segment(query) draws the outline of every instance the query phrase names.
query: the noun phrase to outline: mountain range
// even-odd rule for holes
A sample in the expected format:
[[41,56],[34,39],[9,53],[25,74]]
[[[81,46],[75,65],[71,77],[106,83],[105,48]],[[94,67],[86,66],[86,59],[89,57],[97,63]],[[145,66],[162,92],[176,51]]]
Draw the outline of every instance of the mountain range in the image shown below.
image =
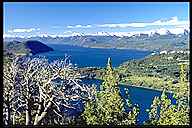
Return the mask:
[[15,36],[15,37],[8,36],[4,36],[4,41],[11,41],[15,40],[20,41],[33,40],[37,40],[43,42],[47,44],[64,44],[78,46],[94,48],[108,48],[129,49],[150,50],[167,50],[172,49],[170,50],[177,49],[188,49],[189,45],[189,34],[190,34],[189,30],[185,29],[183,29],[183,31],[179,33],[178,32],[174,33],[172,31],[164,29],[159,29],[159,31],[155,31],[137,32],[133,33],[123,32],[114,33],[104,32],[98,32],[94,34],[90,34],[76,33],[70,36],[60,35],[40,35],[36,36],[20,37]]

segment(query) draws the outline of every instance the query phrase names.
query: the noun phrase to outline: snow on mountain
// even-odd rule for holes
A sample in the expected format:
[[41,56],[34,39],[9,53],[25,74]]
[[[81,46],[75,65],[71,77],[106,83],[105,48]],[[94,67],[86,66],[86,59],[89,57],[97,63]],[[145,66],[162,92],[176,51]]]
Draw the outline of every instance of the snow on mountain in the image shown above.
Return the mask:
[[[153,36],[155,34],[164,35],[173,34],[177,34],[175,35],[180,34],[184,34],[184,33],[186,29],[181,28],[177,28],[171,29],[159,28],[161,29],[155,29],[154,31],[154,29],[146,31],[142,31],[126,32],[99,32],[91,34],[88,35],[99,36],[117,36],[121,37],[126,36],[131,37],[129,36],[137,35],[139,36],[143,34],[148,34],[149,36]],[[188,29],[187,31],[189,31]]]
[[156,33],[160,34],[161,35],[175,34],[177,35],[180,34],[184,34],[184,33],[186,29],[180,28],[176,28],[170,29],[160,28],[162,29],[151,30],[145,33],[148,33],[150,37],[151,36],[152,36]]
[[116,36],[120,37],[127,36],[129,37],[140,33],[141,32],[99,32],[90,34],[87,35],[98,36]]
[[84,33],[74,32],[70,35],[73,36],[85,36],[85,34]]
[[98,32],[94,33],[90,33],[86,35],[99,36],[110,36],[112,35],[108,32]]
[[16,38],[14,37],[25,38],[40,37],[44,38],[42,37],[50,37],[54,38],[61,37],[80,36],[92,35],[93,36],[116,36],[121,37],[125,36],[129,37],[137,35],[138,36],[145,34],[148,34],[150,36],[157,35],[157,34],[161,35],[174,34],[183,34],[189,32],[189,28],[181,26],[182,27],[178,27],[169,29],[162,28],[158,29],[154,29],[146,31],[141,31],[125,32],[103,32],[89,33],[83,34],[85,33],[74,32],[71,34],[55,35],[57,34],[44,34],[36,35],[22,36],[6,34],[3,35],[3,38]]
[[180,28],[176,28],[174,29],[169,29],[170,32],[174,34],[183,34],[185,30],[189,31],[186,29]]
[[41,35],[37,35],[40,37],[48,37],[48,34],[39,34]]
[[156,29],[156,33],[160,33],[158,34],[162,35],[170,34],[170,31],[164,28],[162,28],[157,30]]

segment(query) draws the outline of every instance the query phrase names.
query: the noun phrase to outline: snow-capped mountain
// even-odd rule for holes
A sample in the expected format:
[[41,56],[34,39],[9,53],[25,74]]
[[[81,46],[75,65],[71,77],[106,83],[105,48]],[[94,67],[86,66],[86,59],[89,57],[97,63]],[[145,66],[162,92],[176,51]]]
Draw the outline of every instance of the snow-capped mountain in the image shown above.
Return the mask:
[[32,35],[23,36],[25,35],[20,36],[22,35],[17,35],[5,34],[4,33],[3,38],[31,38],[36,37],[47,38],[47,37],[54,38],[61,37],[65,38],[63,37],[78,36],[85,36],[89,35],[94,36],[110,36],[125,37],[123,36],[129,37],[134,36],[138,36],[142,35],[143,37],[143,34],[147,34],[149,37],[159,35],[167,35],[176,34],[174,35],[183,34],[189,34],[189,29],[179,28],[170,29],[160,28],[160,29],[144,31],[140,31],[126,32],[102,32],[90,33],[86,33],[74,32],[70,34],[58,34],[60,35],[52,34],[48,34]]
[[132,49],[153,50],[173,49],[184,48],[188,48],[189,44],[189,30],[179,28],[174,30],[172,29],[161,29],[138,32],[105,32],[87,33],[83,33],[75,32],[71,33],[68,35],[63,34],[59,35],[53,34],[41,34],[37,36],[35,35],[26,36],[22,36],[4,35],[4,41],[8,42],[13,40],[20,41],[33,40],[37,40],[42,42],[46,44],[60,44],[73,45],[85,47],[108,48],[117,48]]

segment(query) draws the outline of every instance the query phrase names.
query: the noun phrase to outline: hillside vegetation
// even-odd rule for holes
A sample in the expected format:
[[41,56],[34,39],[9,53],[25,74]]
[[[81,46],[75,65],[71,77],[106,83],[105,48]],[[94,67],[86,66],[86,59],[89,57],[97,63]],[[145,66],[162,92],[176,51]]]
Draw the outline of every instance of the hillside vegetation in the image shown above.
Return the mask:
[[187,87],[189,83],[189,54],[185,53],[170,53],[168,54],[163,54],[159,55],[149,56],[144,59],[138,60],[134,60],[126,62],[117,68],[116,67],[116,71],[120,74],[120,82],[132,85],[143,87],[148,87],[154,89],[159,89],[161,90],[166,89],[169,91],[175,91],[176,88],[180,86],[181,72],[180,74],[182,64],[183,65],[185,66],[185,71],[184,69],[185,74],[184,79],[185,77],[185,82],[184,82],[186,86]]

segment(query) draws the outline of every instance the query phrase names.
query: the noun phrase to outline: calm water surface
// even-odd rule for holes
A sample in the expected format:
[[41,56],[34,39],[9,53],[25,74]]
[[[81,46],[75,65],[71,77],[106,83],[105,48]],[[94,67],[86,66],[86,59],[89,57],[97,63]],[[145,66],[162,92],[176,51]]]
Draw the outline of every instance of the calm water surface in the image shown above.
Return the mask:
[[150,51],[146,51],[130,50],[111,49],[107,49],[91,48],[86,48],[75,46],[52,44],[51,45],[47,44],[49,46],[53,48],[55,50],[50,52],[42,53],[34,56],[43,56],[47,57],[50,61],[64,58],[65,54],[69,55],[71,56],[71,60],[73,64],[77,64],[78,67],[105,67],[107,62],[108,57],[111,57],[113,66],[116,67],[128,60],[135,59],[139,59],[143,58],[151,53]]

